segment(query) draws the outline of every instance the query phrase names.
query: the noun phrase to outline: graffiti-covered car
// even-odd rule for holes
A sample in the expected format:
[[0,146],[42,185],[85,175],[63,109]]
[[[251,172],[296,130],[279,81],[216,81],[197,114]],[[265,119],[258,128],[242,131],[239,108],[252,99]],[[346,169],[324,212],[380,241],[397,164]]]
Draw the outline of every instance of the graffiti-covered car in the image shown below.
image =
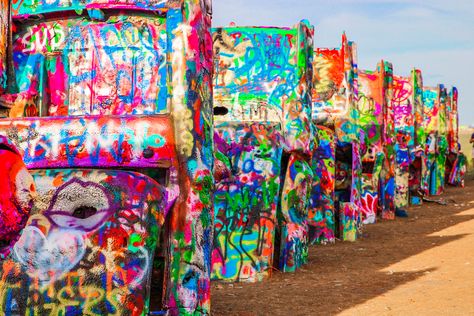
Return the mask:
[[213,29],[215,67],[214,84],[214,103],[217,183],[215,201],[215,228],[213,258],[213,275],[214,279],[257,281],[270,274],[273,265],[286,272],[294,271],[307,260],[307,207],[312,174],[309,164],[311,148],[311,110],[310,93],[311,89],[312,27],[304,21],[291,28],[257,27],[244,27],[232,26]]
[[315,143],[312,156],[311,166],[313,170],[313,178],[308,215],[309,239],[311,244],[319,244],[334,243],[339,230],[337,217],[335,215],[334,200],[335,202],[335,181],[336,167],[335,163],[336,155],[336,143],[334,137],[334,130],[329,127],[321,125],[315,125],[314,128],[315,135],[314,140]]
[[464,177],[466,170],[467,160],[466,156],[462,152],[459,142],[459,125],[458,102],[458,90],[455,86],[451,88],[447,101],[447,107],[446,111],[447,119],[448,154],[446,162],[446,183],[455,186],[464,187]]
[[448,145],[446,119],[446,108],[447,90],[442,84],[435,87],[424,87],[423,91],[424,115],[424,125],[426,141],[425,145],[426,169],[423,176],[422,186],[426,196],[433,195],[438,195],[442,194],[444,190],[446,161]]
[[413,115],[414,132],[413,136],[414,140],[412,150],[410,153],[409,188],[409,201],[411,205],[421,205],[423,196],[422,178],[426,168],[425,145],[426,139],[424,125],[424,119],[423,112],[424,114],[423,91],[423,79],[421,70],[417,69],[413,69],[411,72],[411,78],[413,86],[413,94],[412,98],[413,102],[413,107],[412,111]]
[[[19,202],[14,212],[1,214],[28,214],[15,221],[25,228],[9,239],[3,250],[5,255],[1,265],[2,313],[8,315],[50,314],[55,315],[111,314],[138,315],[163,311],[173,314],[210,313],[210,252],[212,240],[213,190],[212,117],[212,40],[210,35],[211,1],[190,0],[172,1],[60,1],[12,1],[13,30],[9,65],[15,78],[9,77],[7,91],[0,98],[1,107],[0,134],[7,138],[0,154],[11,159],[20,157],[29,171],[29,178],[22,169],[9,175],[12,193]],[[4,175],[9,167],[2,164],[0,172]]]
[[[313,85],[312,100],[313,104],[312,119],[315,125],[320,125],[331,129],[333,134],[330,139],[335,139],[335,156],[334,197],[332,214],[328,207],[329,203],[325,202],[323,207],[316,205],[317,210],[312,213],[317,215],[315,220],[310,221],[310,225],[314,225],[317,229],[313,230],[315,235],[310,239],[318,241],[320,232],[320,219],[330,224],[331,220],[326,220],[317,213],[324,212],[324,217],[334,217],[336,222],[335,235],[344,240],[355,240],[360,222],[361,161],[360,145],[365,142],[360,140],[364,138],[358,125],[357,96],[357,65],[356,46],[353,42],[349,42],[343,33],[341,47],[333,49],[329,48],[316,48],[314,52],[313,67]],[[325,169],[314,165],[315,171],[320,172]],[[329,195],[325,195],[324,199],[333,198]],[[321,174],[316,176],[321,179]],[[328,229],[334,229],[330,225]],[[332,169],[328,168],[328,172]]]
[[411,161],[411,153],[415,148],[415,112],[414,103],[415,89],[412,77],[393,76],[393,94],[392,99],[395,116],[396,147],[396,176],[395,207],[401,209],[406,208],[409,204],[409,198],[410,194],[409,185],[409,176]]
[[375,71],[360,70],[358,79],[359,87],[358,101],[359,123],[366,136],[367,150],[362,159],[362,187],[361,198],[363,223],[375,223],[378,213],[385,219],[393,218],[394,209],[393,204],[394,196],[393,187],[395,170],[394,165],[394,138],[393,131],[394,113],[390,97],[392,93],[392,68],[390,63],[383,61],[379,62]]

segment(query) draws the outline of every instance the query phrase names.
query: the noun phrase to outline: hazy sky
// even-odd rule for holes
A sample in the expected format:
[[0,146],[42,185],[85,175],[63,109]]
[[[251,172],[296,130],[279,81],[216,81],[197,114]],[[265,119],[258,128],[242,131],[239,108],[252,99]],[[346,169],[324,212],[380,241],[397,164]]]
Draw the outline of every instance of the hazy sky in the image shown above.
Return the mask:
[[227,26],[231,21],[239,25],[272,26],[292,26],[302,19],[308,19],[315,27],[315,46],[320,47],[340,47],[341,33],[345,30],[349,38],[358,44],[358,60],[360,69],[374,69],[377,62],[382,58],[393,63],[395,75],[408,75],[412,66],[422,69],[425,86],[440,83],[457,86],[459,90],[460,123],[466,125],[474,124],[474,0],[402,0],[398,1],[380,0],[213,0],[214,26]]

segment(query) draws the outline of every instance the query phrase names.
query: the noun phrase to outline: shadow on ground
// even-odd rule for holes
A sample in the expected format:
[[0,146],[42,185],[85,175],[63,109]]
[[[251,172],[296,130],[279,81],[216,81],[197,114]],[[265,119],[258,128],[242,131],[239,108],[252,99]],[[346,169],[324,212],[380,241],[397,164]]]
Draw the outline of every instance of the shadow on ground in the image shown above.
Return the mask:
[[449,201],[448,206],[435,203],[426,203],[422,206],[409,209],[410,218],[402,219],[398,218],[394,221],[385,221],[372,225],[365,226],[363,236],[356,243],[347,243],[339,242],[334,245],[310,247],[309,264],[295,274],[274,273],[271,279],[257,284],[236,283],[234,284],[214,283],[212,291],[212,315],[239,315],[243,316],[258,315],[325,315],[338,313],[375,297],[382,295],[398,286],[414,280],[435,269],[429,268],[417,271],[398,273],[380,271],[393,264],[432,248],[460,239],[465,235],[434,237],[428,235],[463,222],[473,220],[474,216],[460,216],[455,214],[474,208],[474,181],[470,180],[466,184],[466,188],[448,188],[443,196],[434,198]]

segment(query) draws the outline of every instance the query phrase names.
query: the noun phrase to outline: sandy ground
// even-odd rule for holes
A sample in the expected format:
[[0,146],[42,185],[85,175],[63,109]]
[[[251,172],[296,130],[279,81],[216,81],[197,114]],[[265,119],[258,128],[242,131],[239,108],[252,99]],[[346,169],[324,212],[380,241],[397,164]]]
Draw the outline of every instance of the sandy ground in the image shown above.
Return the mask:
[[315,246],[310,249],[309,264],[295,274],[283,274],[276,271],[270,280],[255,284],[236,284],[214,283],[212,293],[213,315],[331,315],[335,314],[350,315],[431,315],[435,313],[442,315],[474,315],[474,181],[469,180],[465,189],[451,188],[441,197],[449,205],[440,205],[436,203],[426,203],[422,206],[409,209],[409,218],[380,222],[374,225],[365,226],[363,237],[353,244],[340,242],[327,246]]

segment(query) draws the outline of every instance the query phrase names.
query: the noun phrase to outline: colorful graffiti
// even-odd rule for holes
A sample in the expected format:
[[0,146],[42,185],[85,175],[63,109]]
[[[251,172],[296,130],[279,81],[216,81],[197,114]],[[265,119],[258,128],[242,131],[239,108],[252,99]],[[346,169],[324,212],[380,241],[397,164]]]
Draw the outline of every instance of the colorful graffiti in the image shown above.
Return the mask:
[[312,170],[309,164],[304,158],[300,157],[296,154],[292,154],[289,159],[281,195],[281,208],[277,215],[280,227],[280,239],[281,243],[279,261],[279,266],[285,272],[294,272],[301,266],[307,262],[308,248],[308,212],[310,195],[313,176]]
[[0,312],[5,315],[157,315],[185,315],[210,314],[210,279],[255,282],[270,276],[273,269],[294,273],[308,261],[308,245],[357,240],[362,224],[374,223],[379,214],[384,219],[394,219],[396,209],[421,203],[423,195],[441,195],[446,183],[463,187],[467,161],[459,147],[458,91],[441,85],[424,89],[420,70],[414,69],[409,77],[394,76],[392,64],[381,60],[375,71],[358,70],[356,45],[343,34],[341,48],[331,49],[313,47],[314,28],[305,19],[292,28],[231,26],[211,30],[212,0],[0,0],[0,219]]
[[414,148],[415,135],[414,112],[414,85],[411,77],[393,76],[393,96],[392,101],[395,114],[396,150],[396,163],[397,161],[396,176],[395,207],[401,209],[406,208],[409,204],[409,171],[411,162],[410,155]]
[[395,113],[392,100],[393,96],[393,64],[383,61],[378,64],[378,66],[384,73],[384,81],[383,79],[384,91],[383,96],[385,105],[384,110],[384,122],[383,129],[385,162],[382,169],[381,176],[380,194],[382,209],[381,217],[384,219],[393,220],[395,217],[395,194],[396,186],[395,182],[396,170],[396,155],[395,146],[396,142],[395,125]]
[[[349,187],[341,187],[338,191],[337,180],[339,175],[344,172],[344,168],[338,169],[343,172],[340,172],[336,169],[336,200],[340,205],[339,210],[340,228],[340,232],[339,234],[342,240],[355,241],[359,233],[362,224],[361,211],[361,200],[362,176],[361,147],[358,142],[355,142],[350,146],[352,159],[347,161],[351,161],[350,172],[349,172],[351,180]],[[364,139],[364,132],[360,130],[359,139]],[[349,147],[343,146],[338,146],[344,150]],[[349,200],[347,195],[348,191],[350,196]],[[337,151],[336,153],[336,160],[337,158]]]
[[422,184],[422,176],[426,169],[426,162],[425,151],[424,151],[426,139],[423,123],[424,123],[423,114],[423,80],[421,71],[417,69],[413,69],[411,73],[411,77],[413,84],[413,113],[414,135],[413,147],[410,153],[409,182],[409,186],[410,204],[415,205],[420,205],[422,202],[423,193]]
[[[305,262],[307,250],[307,216],[308,190],[312,175],[307,157],[312,151],[312,133],[310,121],[310,93],[311,82],[306,82],[311,69],[312,47],[312,28],[304,21],[293,28],[226,27],[214,30],[214,47],[216,63],[214,82],[214,105],[218,150],[219,164],[232,166],[228,177],[217,182],[216,204],[215,208],[216,220],[213,276],[218,279],[256,281],[269,274],[275,259],[275,266],[284,271],[294,271]],[[252,192],[253,196],[247,204],[235,205],[235,199],[243,192]],[[265,194],[260,194],[255,185],[265,187]],[[247,241],[238,243],[222,243],[230,238],[234,241]],[[259,131],[256,138],[245,134]],[[263,222],[259,219],[263,216],[267,219]]]
[[467,159],[461,150],[459,143],[459,131],[458,96],[458,89],[454,86],[449,93],[447,100],[446,114],[447,116],[447,136],[448,148],[446,164],[446,182],[451,185],[464,187],[464,176],[466,171]]
[[376,71],[364,71],[360,70],[358,75],[359,91],[358,98],[359,121],[360,127],[364,130],[366,137],[366,144],[367,150],[362,159],[362,181],[363,183],[361,195],[362,207],[362,219],[365,224],[374,223],[379,212],[382,208],[380,204],[379,189],[381,182],[380,176],[384,162],[385,157],[384,150],[384,116],[387,105],[385,101],[384,90],[384,71],[383,67],[378,67]]
[[358,100],[359,124],[365,135],[365,153],[362,157],[362,186],[361,193],[362,219],[365,224],[374,223],[379,213],[383,219],[393,219],[395,209],[394,205],[395,193],[395,143],[394,130],[395,114],[392,101],[393,89],[393,72],[391,63],[383,61],[378,63],[375,71],[360,70],[358,77],[359,87]]
[[[359,214],[361,206],[360,197],[361,185],[360,150],[360,138],[361,132],[358,126],[358,114],[356,102],[358,90],[357,83],[357,66],[356,45],[348,41],[345,34],[343,34],[341,48],[334,49],[317,48],[314,53],[313,70],[313,92],[312,96],[313,104],[313,122],[333,129],[335,136],[335,190],[334,213],[338,219],[339,237],[345,240],[354,240],[356,236],[353,229],[359,225]],[[350,206],[351,212],[347,212],[343,217],[339,218],[339,214],[345,207],[342,203],[352,203]],[[344,220],[352,223],[345,225],[340,225]],[[316,175],[321,178],[320,174]]]
[[13,141],[21,152],[23,159],[29,168],[47,168],[52,165],[59,167],[128,167],[132,168],[143,167],[169,167],[176,164],[176,151],[171,119],[169,116],[150,116],[145,118],[133,117],[95,117],[90,116],[78,119],[69,117],[28,118],[0,121],[0,130]]
[[[46,288],[34,280],[25,278],[24,283],[36,282],[33,291],[42,291],[35,302],[21,304],[38,314],[52,308],[64,314],[92,311],[96,313],[141,314],[153,310],[166,310],[170,314],[210,313],[210,291],[211,249],[213,230],[213,196],[212,75],[211,1],[183,0],[179,1],[132,1],[112,2],[106,1],[12,2],[15,27],[13,35],[14,88],[18,93],[1,95],[1,103],[9,119],[0,120],[0,134],[9,137],[21,153],[28,168],[35,168],[35,183],[46,191],[41,205],[45,205],[64,181],[69,182],[77,190],[106,176],[108,183],[101,184],[110,189],[109,182],[129,188],[122,195],[115,189],[113,197],[132,203],[164,198],[168,202],[156,209],[161,213],[159,225],[154,224],[144,210],[137,209],[128,222],[142,215],[143,223],[132,225],[128,231],[136,248],[140,243],[132,229],[153,241],[145,256],[141,250],[138,259],[131,255],[117,253],[119,260],[125,255],[135,265],[146,259],[149,266],[135,283],[122,270],[106,278],[107,269],[98,267],[95,275],[89,275],[80,267],[80,276],[61,278],[75,268],[53,271],[61,281],[48,289],[48,295],[72,282],[86,281],[92,277],[102,281],[92,293],[72,289],[56,298],[41,298]],[[83,248],[83,256],[87,256],[87,247],[101,246],[114,252],[94,225],[94,234],[68,233],[71,238],[61,246]],[[47,246],[48,233],[29,218],[28,224],[39,247]],[[159,180],[162,192],[155,190],[156,196],[135,196],[134,190],[141,190]],[[73,230],[82,229],[60,214],[56,225],[72,225]],[[106,301],[106,290],[114,290],[115,285],[120,285],[112,295],[125,300]],[[6,259],[16,264],[37,260],[10,256]],[[125,181],[128,173],[120,169],[134,170],[132,177],[141,178],[140,182]],[[152,269],[155,293],[151,296],[149,281]],[[80,294],[84,297],[83,302],[68,299]],[[64,256],[58,262],[71,261],[75,265],[80,263]],[[23,18],[30,15],[40,16],[32,22]],[[9,265],[9,270],[19,276],[21,271]],[[14,314],[19,302],[10,302]],[[38,258],[39,265],[52,259]],[[128,241],[124,239],[116,247],[123,247]],[[91,298],[97,299],[97,306],[91,305]],[[65,306],[66,299],[76,308]],[[127,220],[116,217],[117,224]],[[45,210],[45,218],[54,217]],[[104,14],[102,9],[116,9]],[[86,172],[76,168],[93,168]],[[41,278],[49,271],[40,271]],[[29,271],[40,267],[25,267]],[[50,173],[58,174],[50,180]],[[141,268],[130,268],[138,273]],[[40,171],[45,168],[58,170]],[[43,235],[35,233],[39,228]]]
[[58,0],[53,3],[46,0],[13,0],[12,7],[14,14],[19,17],[23,17],[38,14],[45,14],[64,11],[70,11],[88,9],[138,9],[156,11],[166,9],[170,7],[170,4],[168,0],[119,0],[115,1],[105,0],[88,0],[84,1],[78,0]]
[[[7,43],[9,35],[8,31],[10,22],[9,12],[8,7],[9,9],[9,0],[1,0],[0,3],[0,95],[4,92],[7,87],[7,57],[8,53],[7,47],[8,47]],[[0,117],[1,115],[1,108],[0,110]]]
[[341,130],[338,137],[344,142],[350,142],[357,138],[357,113],[355,104],[357,89],[357,65],[355,44],[349,42],[345,34],[343,34],[341,47],[336,49],[321,48],[317,48],[314,53],[313,71],[313,110],[312,119],[318,124],[326,126],[334,126]]
[[443,193],[444,189],[446,173],[446,163],[448,147],[447,126],[446,119],[446,110],[448,94],[444,85],[439,85],[435,88],[424,88],[423,98],[424,102],[425,124],[427,139],[425,149],[425,153],[427,157],[427,169],[424,176],[423,182],[423,186],[426,195],[439,195]]
[[459,154],[455,156],[455,161],[453,155],[448,155],[448,160],[450,160],[451,165],[448,178],[447,179],[448,183],[451,185],[459,187],[464,187],[465,185],[464,180],[467,167],[467,158],[463,153],[459,153]]
[[275,230],[277,226],[276,212],[279,201],[281,164],[280,129],[278,124],[260,122],[248,123],[223,122],[219,124],[215,134],[216,156],[216,167],[215,222],[214,245],[212,256],[214,279],[257,281],[270,274],[273,264]]
[[[214,47],[217,66],[214,82],[214,97],[215,107],[224,108],[225,112],[215,121],[265,121],[278,122],[282,123],[283,144],[286,151],[297,151],[307,154],[311,153],[311,133],[309,96],[311,83],[307,81],[307,73],[311,71],[309,64],[312,57],[312,28],[304,21],[291,29],[276,28],[238,27],[219,28],[214,30]],[[297,106],[301,101],[303,105]]]
[[439,109],[438,116],[438,124],[437,145],[436,168],[435,166],[436,174],[435,178],[437,182],[433,182],[431,193],[433,195],[441,195],[444,191],[445,185],[446,169],[448,150],[448,137],[447,114],[447,108],[449,97],[447,89],[444,85],[440,85]]
[[336,238],[336,217],[334,204],[335,196],[335,143],[333,130],[332,129],[319,125],[314,127],[317,132],[317,137],[315,137],[315,146],[311,164],[313,172],[313,179],[308,218],[310,244],[317,244],[334,243]]
[[151,178],[132,172],[88,170],[48,170],[32,172],[34,180],[38,185],[32,201],[32,206],[27,223],[16,243],[11,247],[10,254],[2,263],[1,286],[4,297],[0,309],[3,315],[52,314],[56,315],[89,314],[140,314],[149,312],[149,301],[152,294],[150,277],[153,272],[153,256],[166,215],[166,190]]
[[452,87],[452,88],[448,93],[446,97],[446,132],[448,144],[448,149],[449,153],[456,153],[459,151],[459,147],[458,142],[459,142],[458,135],[458,111],[457,107],[458,99],[458,91],[456,87]]
[[426,139],[425,145],[426,167],[422,181],[422,187],[426,196],[430,196],[436,188],[436,159],[438,151],[438,130],[440,90],[439,87],[433,88],[424,87],[423,95],[424,111],[424,124]]
[[79,17],[41,22],[33,25],[20,25],[14,35],[15,66],[17,73],[17,86],[23,97],[33,99],[33,103],[16,101],[10,112],[10,117],[35,116],[100,115],[119,115],[123,113],[136,114],[156,114],[166,112],[167,91],[166,86],[166,17],[154,17],[126,15],[118,15],[112,24]]

